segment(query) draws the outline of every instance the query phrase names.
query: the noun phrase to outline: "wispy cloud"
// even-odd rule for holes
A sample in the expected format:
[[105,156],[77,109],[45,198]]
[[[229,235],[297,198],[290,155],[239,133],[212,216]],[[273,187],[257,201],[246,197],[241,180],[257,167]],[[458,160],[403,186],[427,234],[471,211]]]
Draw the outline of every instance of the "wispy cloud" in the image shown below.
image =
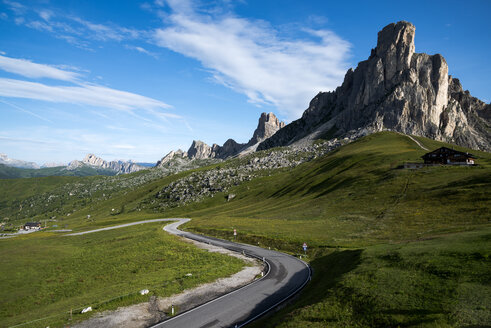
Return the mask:
[[[0,69],[12,73],[34,79],[47,78],[72,83],[68,86],[53,85],[37,82],[6,78],[0,78],[0,96],[8,98],[17,98],[32,99],[58,103],[67,103],[81,105],[88,105],[103,108],[122,110],[132,115],[138,116],[134,111],[144,110],[155,118],[164,121],[171,119],[181,119],[182,117],[173,113],[162,112],[162,110],[171,108],[171,106],[161,101],[130,92],[114,89],[104,86],[84,82],[80,73],[71,71],[80,69],[65,65],[54,66],[36,63],[23,59],[12,58],[0,55]],[[19,110],[42,119],[39,115],[8,102],[2,101],[4,103]]]
[[49,21],[54,15],[54,13],[50,10],[42,9],[44,10],[39,11],[39,16],[46,21]]
[[31,61],[24,59],[18,59],[4,56],[0,55],[0,69],[8,72],[24,76],[30,78],[47,78],[66,81],[76,81],[80,77],[79,73],[61,69],[48,65],[35,63]]
[[276,30],[265,21],[254,21],[227,14],[216,17],[194,11],[192,1],[167,1],[173,10],[166,20],[169,24],[155,32],[155,41],[159,45],[200,61],[203,66],[211,70],[212,76],[217,82],[244,94],[254,103],[274,105],[290,119],[297,118],[307,106],[310,99],[319,91],[332,90],[341,82],[348,66],[347,62],[350,52],[351,45],[331,31],[306,29],[303,30],[305,37],[301,39],[285,39],[279,36]]
[[52,121],[44,117],[26,109],[22,107],[12,103],[0,99],[0,103],[3,103],[11,107],[20,111],[28,114],[41,120],[51,123],[53,123]]
[[[30,28],[45,32],[49,32],[55,37],[66,41],[75,46],[88,50],[93,50],[88,44],[92,41],[113,41],[120,42],[124,40],[140,40],[148,33],[133,28],[125,27],[109,22],[101,23],[96,23],[77,16],[72,14],[67,14],[59,10],[53,10],[44,8],[40,9],[22,4],[14,1],[4,0],[3,2],[13,15],[14,22],[18,25],[23,25]],[[4,17],[8,18],[7,13]]]
[[25,13],[27,10],[27,8],[19,2],[7,0],[2,1],[15,13],[19,15]]
[[120,41],[130,39],[135,39],[139,37],[140,33],[138,30],[122,27],[117,26],[112,24],[108,25],[100,24],[91,22],[75,16],[69,16],[68,18],[75,22],[79,23],[83,27],[90,33],[87,35],[96,40],[105,41],[111,40]]
[[90,85],[86,84],[78,86],[51,86],[40,83],[13,79],[0,78],[0,96],[16,98],[23,98],[40,100],[59,103],[63,103],[82,104],[106,108],[131,111],[137,109],[166,109],[171,107],[169,105],[157,100],[136,94],[96,85]]
[[37,139],[21,138],[5,136],[1,136],[0,134],[0,140],[16,143],[28,143],[37,145],[38,144],[50,144],[50,142],[45,141]]
[[151,52],[144,48],[140,46],[138,46],[126,45],[125,48],[132,50],[134,50],[141,53],[148,55],[152,57],[157,58],[157,55],[155,53]]

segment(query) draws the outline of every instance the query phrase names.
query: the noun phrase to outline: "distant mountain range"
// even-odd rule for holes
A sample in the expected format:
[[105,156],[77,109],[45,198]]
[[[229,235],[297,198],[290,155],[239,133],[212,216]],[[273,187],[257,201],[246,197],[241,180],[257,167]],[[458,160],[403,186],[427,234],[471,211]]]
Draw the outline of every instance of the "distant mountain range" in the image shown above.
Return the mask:
[[68,170],[66,166],[50,167],[46,167],[37,169],[33,169],[13,167],[2,164],[0,164],[0,179],[27,178],[41,177],[54,176],[86,176],[103,175],[110,176],[118,174],[114,171],[109,169],[104,169],[96,167],[93,167],[86,165],[80,167],[75,170]]
[[124,174],[136,172],[148,168],[138,164],[131,161],[120,161],[122,160],[108,162],[97,156],[93,154],[87,154],[83,160],[81,161],[76,160],[69,163],[67,167],[68,170],[72,170],[76,169],[81,166],[86,165],[99,168],[111,170],[119,174]]
[[6,165],[7,166],[20,168],[33,169],[39,169],[40,167],[39,165],[33,162],[29,162],[21,160],[12,159],[8,158],[7,154],[0,153],[0,164]]
[[141,164],[130,161],[114,161],[108,162],[92,154],[88,154],[82,161],[74,160],[67,165],[62,163],[48,163],[41,166],[33,162],[29,162],[8,158],[7,154],[0,154],[0,178],[23,178],[34,177],[57,176],[73,176],[112,175],[132,173],[140,170],[147,169],[156,164],[145,163]]

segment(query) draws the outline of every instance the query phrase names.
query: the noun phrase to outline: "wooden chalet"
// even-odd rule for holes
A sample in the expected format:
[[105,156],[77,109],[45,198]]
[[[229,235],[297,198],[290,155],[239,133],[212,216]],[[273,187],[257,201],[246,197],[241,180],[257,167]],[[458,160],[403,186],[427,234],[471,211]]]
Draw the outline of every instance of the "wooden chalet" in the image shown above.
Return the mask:
[[28,230],[39,229],[41,228],[41,223],[39,222],[27,222],[23,227],[24,230]]
[[424,159],[424,164],[429,164],[452,165],[475,165],[474,161],[476,157],[469,153],[457,151],[446,147],[442,147],[437,149],[422,156],[423,161]]

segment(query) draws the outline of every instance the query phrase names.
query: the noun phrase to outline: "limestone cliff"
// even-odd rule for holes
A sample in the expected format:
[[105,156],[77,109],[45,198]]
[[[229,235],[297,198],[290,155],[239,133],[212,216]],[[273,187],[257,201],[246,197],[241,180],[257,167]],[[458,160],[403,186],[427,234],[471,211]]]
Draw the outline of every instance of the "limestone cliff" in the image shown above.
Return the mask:
[[110,169],[120,174],[124,174],[136,172],[142,170],[146,168],[130,161],[127,162],[123,161],[112,161],[108,162],[99,157],[98,157],[93,154],[87,154],[82,161],[83,164],[94,166],[106,169]]
[[210,146],[199,140],[194,140],[187,152],[183,152],[182,150],[172,151],[163,157],[156,165],[157,166],[161,167],[175,158],[188,158],[189,160],[198,159],[225,159],[239,154],[243,151],[252,147],[256,147],[261,141],[265,140],[275,134],[279,130],[285,126],[285,123],[280,121],[273,113],[262,113],[259,119],[257,128],[254,132],[252,138],[246,143],[237,143],[234,139],[229,139],[221,146],[214,144]]
[[382,29],[378,34],[378,41],[368,60],[360,62],[355,70],[350,69],[346,74],[342,85],[332,92],[322,92],[314,97],[300,119],[293,122],[259,145],[258,150],[287,145],[305,140],[345,135],[356,129],[363,129],[368,133],[389,129],[409,134],[419,135],[476,149],[491,151],[490,118],[490,110],[491,106],[470,95],[468,91],[464,91],[458,80],[448,75],[448,67],[444,58],[438,54],[432,56],[416,52],[414,43],[415,27],[410,23],[402,21],[396,24],[392,23]]

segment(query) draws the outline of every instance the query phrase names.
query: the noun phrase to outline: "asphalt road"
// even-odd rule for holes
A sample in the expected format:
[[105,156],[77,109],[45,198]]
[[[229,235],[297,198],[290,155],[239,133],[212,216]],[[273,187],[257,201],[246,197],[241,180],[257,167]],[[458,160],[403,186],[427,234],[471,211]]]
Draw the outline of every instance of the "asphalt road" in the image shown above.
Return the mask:
[[168,221],[177,221],[164,227],[164,230],[172,234],[221,247],[261,259],[267,263],[269,270],[263,278],[232,292],[153,326],[151,328],[201,328],[224,327],[242,327],[269,311],[301,290],[310,279],[311,271],[306,263],[295,257],[286,254],[249,245],[236,243],[211,237],[202,236],[179,230],[178,226],[189,221],[189,219],[170,218],[172,219],[162,219],[148,220],[77,233],[68,234],[64,236],[80,235],[115,229],[145,223]]
[[310,279],[311,272],[309,267],[302,261],[290,255],[257,247],[194,234],[177,230],[178,226],[190,220],[188,219],[174,219],[179,221],[168,225],[163,229],[170,233],[188,238],[222,247],[231,250],[248,254],[265,260],[269,267],[268,273],[261,279],[212,301],[157,324],[152,328],[197,328],[226,327],[241,327],[261,316],[301,290]]

